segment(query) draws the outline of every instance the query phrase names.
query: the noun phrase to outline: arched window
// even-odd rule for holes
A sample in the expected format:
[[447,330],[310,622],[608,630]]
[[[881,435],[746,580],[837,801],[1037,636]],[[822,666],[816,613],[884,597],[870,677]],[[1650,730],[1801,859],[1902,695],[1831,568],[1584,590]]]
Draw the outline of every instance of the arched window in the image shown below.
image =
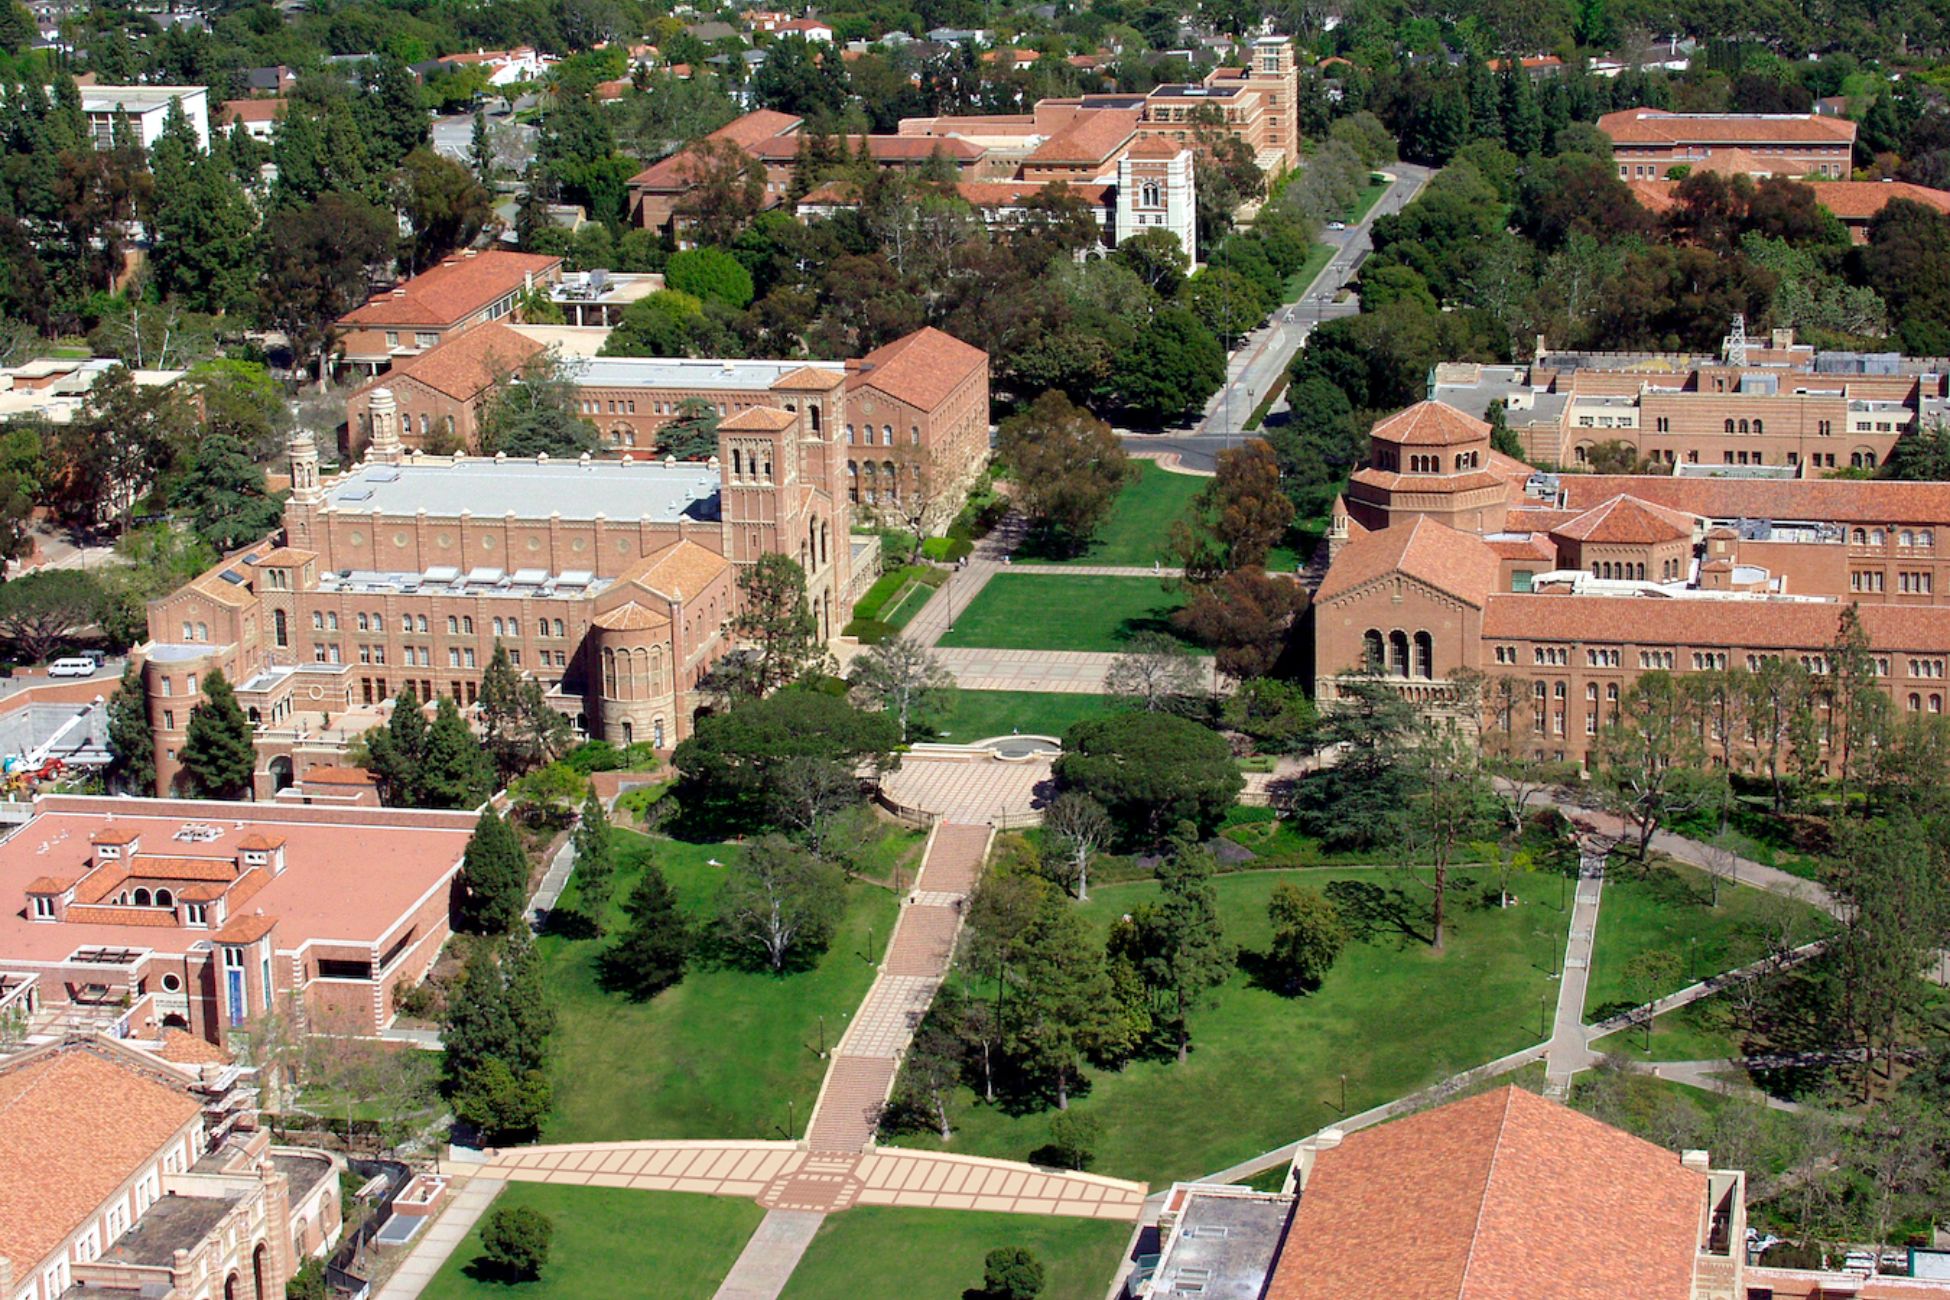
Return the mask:
[[146,888],[138,888],[133,891],[131,898],[131,903],[136,906],[148,906],[151,902],[150,891]]
[[1731,434],[1735,432],[1735,422],[1731,419],[1727,419],[1724,423],[1724,433]]
[[1374,673],[1381,671],[1384,665],[1384,646],[1382,634],[1377,629],[1370,629],[1363,634],[1363,668]]
[[154,905],[161,907],[173,907],[174,900],[172,892],[165,888],[160,888],[155,891],[154,898]]
[[1870,545],[1877,547],[1885,545],[1885,533],[1879,528],[1870,530]]
[[1160,207],[1160,190],[1158,184],[1154,181],[1145,181],[1141,187],[1140,203],[1146,207]]
[[1574,461],[1579,464],[1584,464],[1588,462],[1588,454],[1589,448],[1587,444],[1579,444],[1574,449]]
[[1757,435],[1764,433],[1764,420],[1757,418],[1753,420],[1752,427],[1753,433]]
[[1428,679],[1433,677],[1433,644],[1431,634],[1426,631],[1417,631],[1414,636],[1413,646],[1414,652],[1414,675],[1421,678]]
[[1741,419],[1738,426],[1740,433],[1745,434],[1749,432],[1749,422],[1745,419]]
[[1409,675],[1410,659],[1409,640],[1407,634],[1399,629],[1389,634],[1389,672],[1391,676],[1404,677]]
[[848,444],[854,444],[856,441],[856,433],[855,426],[850,423],[846,425],[846,440]]
[[894,432],[891,425],[883,425],[883,441],[882,445],[888,446],[892,446],[894,442]]
[[286,647],[289,643],[288,621],[286,611],[282,609],[273,609],[274,638],[275,644],[280,647]]
[[1856,545],[1866,545],[1867,541],[1866,531],[1859,527],[1853,530],[1852,537],[1852,542]]
[[1907,705],[1910,712],[1920,712],[1921,708],[1921,696],[1915,692],[1908,695]]

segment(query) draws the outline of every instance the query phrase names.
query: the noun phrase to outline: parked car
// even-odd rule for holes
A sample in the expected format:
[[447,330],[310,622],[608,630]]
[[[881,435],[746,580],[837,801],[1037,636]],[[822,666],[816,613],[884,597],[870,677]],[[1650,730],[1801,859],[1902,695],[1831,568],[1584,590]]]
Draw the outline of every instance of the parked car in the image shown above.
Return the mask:
[[49,666],[48,672],[51,677],[91,677],[97,672],[99,666],[94,659],[82,656],[55,659]]
[[1326,228],[1330,231],[1338,232],[1347,230],[1347,222],[1336,220],[1328,223]]

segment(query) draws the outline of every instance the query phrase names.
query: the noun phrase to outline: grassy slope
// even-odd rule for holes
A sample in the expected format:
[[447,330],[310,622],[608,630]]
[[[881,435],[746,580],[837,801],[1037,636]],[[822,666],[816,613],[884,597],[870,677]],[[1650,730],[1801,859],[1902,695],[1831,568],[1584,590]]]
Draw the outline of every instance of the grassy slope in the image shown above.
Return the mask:
[[935,739],[959,744],[1016,732],[1060,736],[1075,722],[1109,713],[1117,706],[1113,697],[1081,693],[960,690],[953,692],[947,708],[928,719]]
[[662,1300],[709,1300],[765,1213],[754,1203],[743,1199],[516,1182],[509,1185],[495,1200],[495,1207],[529,1206],[549,1216],[554,1228],[549,1262],[538,1280],[512,1287],[497,1280],[477,1280],[468,1269],[481,1254],[479,1222],[424,1291],[427,1300],[451,1300],[518,1295],[525,1300],[553,1300],[617,1294],[632,1290],[625,1279],[656,1279],[655,1294]]
[[1149,566],[1155,561],[1170,562],[1166,550],[1171,524],[1182,517],[1208,478],[1169,472],[1148,461],[1136,461],[1136,472],[1114,503],[1112,511],[1082,554],[1057,560],[1034,558],[1024,551],[1017,561],[1035,564]]
[[936,1210],[865,1207],[826,1218],[783,1293],[787,1300],[950,1300],[982,1287],[984,1258],[989,1250],[1005,1246],[1026,1246],[1045,1265],[1047,1283],[1040,1300],[1101,1300],[1131,1231],[1129,1224],[1091,1220]]
[[1607,1004],[1637,1000],[1624,971],[1635,954],[1661,948],[1679,958],[1679,976],[1654,995],[1671,992],[1705,976],[1756,960],[1766,950],[1759,922],[1772,909],[1784,905],[1803,909],[1805,939],[1816,938],[1832,924],[1814,908],[1782,901],[1755,888],[1721,885],[1719,907],[1710,907],[1710,885],[1705,873],[1684,864],[1656,859],[1642,877],[1614,868],[1608,875],[1602,897],[1586,1007],[1587,1018]]
[[1039,575],[1003,572],[994,576],[967,608],[957,614],[953,629],[940,637],[940,646],[1117,653],[1130,637],[1146,630],[1173,634],[1169,616],[1185,603],[1185,594],[1168,590],[1152,578],[1091,575]]
[[[596,982],[596,959],[605,941],[545,936],[539,942],[560,1019],[554,1042],[555,1109],[542,1135],[549,1142],[665,1138],[778,1138],[784,1133],[788,1097],[796,1104],[796,1128],[803,1130],[825,1067],[818,1057],[819,1014],[824,1013],[829,1040],[836,1041],[871,981],[894,918],[895,902],[885,889],[853,884],[847,914],[829,950],[814,968],[780,977],[737,969],[694,968],[680,984],[642,1005],[603,991]],[[708,859],[728,860],[732,846],[688,844],[618,831],[619,863],[612,907],[611,934],[621,923],[621,906],[638,878],[645,855],[652,852],[688,912],[700,919],[708,916],[722,873]],[[577,901],[573,881],[564,904]]]
[[[1317,1129],[1339,1116],[1340,1074],[1346,1071],[1349,1108],[1357,1111],[1540,1040],[1540,997],[1549,996],[1552,938],[1566,923],[1552,902],[1501,909],[1472,907],[1487,882],[1460,871],[1452,876],[1449,951],[1438,958],[1420,938],[1387,936],[1350,946],[1319,992],[1293,999],[1256,987],[1239,971],[1192,1017],[1193,1054],[1183,1066],[1168,1057],[1132,1063],[1118,1073],[1096,1072],[1089,1093],[1072,1104],[1104,1121],[1094,1171],[1160,1183],[1206,1174]],[[1419,908],[1427,892],[1401,871],[1321,870],[1230,874],[1216,880],[1227,934],[1247,950],[1263,950],[1271,934],[1264,908],[1275,884],[1287,878],[1318,889],[1336,878],[1404,885]],[[1015,1116],[962,1095],[951,1150],[1020,1159],[1049,1141],[1052,1110]],[[1094,888],[1086,914],[1101,930],[1157,888],[1146,882]],[[936,1145],[920,1135],[905,1141]]]

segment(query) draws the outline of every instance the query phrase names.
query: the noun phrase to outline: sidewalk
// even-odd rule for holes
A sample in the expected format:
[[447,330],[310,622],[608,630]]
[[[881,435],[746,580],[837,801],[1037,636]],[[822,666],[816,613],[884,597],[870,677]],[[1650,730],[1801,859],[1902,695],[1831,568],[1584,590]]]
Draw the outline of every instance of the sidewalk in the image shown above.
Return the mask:
[[1546,1094],[1560,1100],[1568,1095],[1572,1076],[1590,1065],[1592,1058],[1583,1016],[1604,878],[1605,858],[1581,848],[1580,873],[1560,970],[1558,997],[1551,1039],[1546,1052]]
[[782,1292],[825,1217],[824,1213],[773,1209],[766,1214],[715,1294],[713,1300],[775,1300]]
[[502,1179],[476,1175],[461,1184],[447,1207],[423,1233],[392,1277],[378,1293],[378,1300],[412,1300],[420,1295],[459,1246],[505,1184]]

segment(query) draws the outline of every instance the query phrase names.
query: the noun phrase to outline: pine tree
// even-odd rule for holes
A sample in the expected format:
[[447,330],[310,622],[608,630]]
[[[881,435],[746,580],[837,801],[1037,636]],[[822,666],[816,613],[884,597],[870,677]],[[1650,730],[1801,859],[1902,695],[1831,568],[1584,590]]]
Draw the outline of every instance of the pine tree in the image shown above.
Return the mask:
[[113,758],[106,774],[111,789],[146,795],[154,794],[156,785],[153,738],[146,696],[138,666],[131,661],[125,667],[119,685],[107,704],[108,747]]
[[513,829],[490,807],[483,809],[462,861],[459,929],[478,934],[507,934],[520,923],[525,909],[529,869],[526,855]]
[[366,735],[367,765],[378,782],[382,799],[389,807],[425,807],[423,780],[427,753],[428,728],[415,687],[409,681],[396,699],[392,716],[386,726],[375,728]]
[[449,997],[442,1023],[444,1066],[450,1083],[458,1082],[490,1059],[511,1057],[516,1050],[516,1025],[510,1012],[501,970],[489,945],[478,945],[466,963],[460,987]]
[[592,789],[582,805],[579,822],[572,838],[574,857],[574,875],[579,887],[580,910],[598,934],[602,932],[614,884],[614,854],[610,833],[610,825],[602,799]]
[[634,1001],[646,1001],[682,979],[691,944],[689,930],[674,893],[655,863],[647,863],[643,874],[624,906],[629,919],[621,935],[603,954],[601,961],[604,986],[626,993]]
[[495,179],[495,170],[492,145],[484,109],[477,109],[473,116],[470,144],[470,163],[477,178],[483,186],[492,189]]
[[555,1026],[556,1018],[544,984],[541,960],[533,941],[524,928],[518,928],[506,941],[500,960],[508,1014],[516,1036],[508,1064],[519,1074],[545,1069],[547,1061],[547,1041]]
[[1186,1059],[1189,1046],[1188,1014],[1210,989],[1225,981],[1232,968],[1236,951],[1223,935],[1212,878],[1214,868],[1213,855],[1198,842],[1193,827],[1182,823],[1172,838],[1169,856],[1157,869],[1160,887],[1158,943],[1147,956],[1146,980],[1172,1000],[1179,1061]]
[[504,784],[525,769],[520,727],[522,706],[520,677],[514,670],[505,645],[497,639],[481,681],[479,700],[486,748],[495,765],[499,777]]
[[252,727],[237,703],[232,688],[220,670],[213,668],[203,682],[204,699],[192,709],[179,755],[187,787],[194,798],[241,799],[250,793],[255,763]]
[[1542,148],[1544,129],[1543,117],[1529,73],[1521,68],[1521,60],[1511,57],[1506,59],[1499,89],[1499,97],[1505,147],[1520,159],[1528,158]]
[[1087,1058],[1100,1049],[1118,1011],[1102,948],[1093,942],[1088,928],[1058,893],[1050,892],[1018,940],[1015,973],[1022,989],[1009,1010],[1005,1034],[1006,1048],[1030,1075],[1046,1078],[1053,1087],[1058,1109],[1067,1109],[1069,1093]]
[[442,696],[437,703],[435,717],[425,736],[425,759],[419,773],[418,787],[420,806],[456,810],[479,806],[489,797],[494,787],[494,768],[480,742],[476,739],[450,696]]
[[468,961],[460,988],[449,1001],[443,1023],[444,1068],[448,1092],[457,1116],[478,1128],[488,1142],[533,1134],[549,1109],[551,1094],[545,1070],[547,1038],[555,1023],[541,986],[539,962],[525,936],[514,935],[499,954],[488,944],[478,946]]

